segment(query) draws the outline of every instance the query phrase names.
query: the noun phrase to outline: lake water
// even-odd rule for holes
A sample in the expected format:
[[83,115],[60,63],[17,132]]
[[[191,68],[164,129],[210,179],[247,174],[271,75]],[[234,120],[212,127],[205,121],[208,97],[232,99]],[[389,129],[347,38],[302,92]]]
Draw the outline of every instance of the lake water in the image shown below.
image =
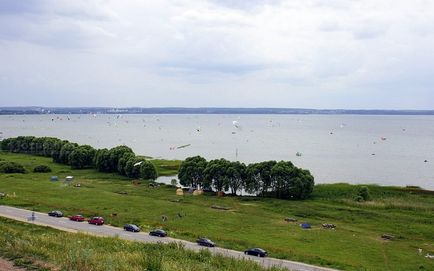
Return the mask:
[[[137,154],[170,159],[182,159],[194,155],[201,155],[208,159],[221,158],[249,163],[266,160],[290,160],[296,165],[310,170],[315,177],[316,183],[348,182],[353,183],[376,183],[384,185],[415,185],[434,190],[434,116],[375,116],[353,115],[20,115],[2,115],[0,119],[0,137],[7,138],[21,135],[52,136],[83,144],[88,144],[98,148],[108,148],[122,144],[130,146]],[[298,151],[302,156],[295,156]]]

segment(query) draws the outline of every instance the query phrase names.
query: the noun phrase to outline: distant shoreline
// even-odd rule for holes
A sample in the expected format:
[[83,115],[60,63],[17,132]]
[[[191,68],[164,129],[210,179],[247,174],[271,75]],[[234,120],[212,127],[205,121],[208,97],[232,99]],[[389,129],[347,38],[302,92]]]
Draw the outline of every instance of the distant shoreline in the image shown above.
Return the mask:
[[381,115],[434,115],[434,110],[390,110],[368,109],[316,109],[294,108],[230,108],[208,107],[199,108],[177,107],[157,107],[153,108],[131,107],[115,108],[117,107],[0,107],[0,115],[32,115],[55,114],[245,114],[293,115]]

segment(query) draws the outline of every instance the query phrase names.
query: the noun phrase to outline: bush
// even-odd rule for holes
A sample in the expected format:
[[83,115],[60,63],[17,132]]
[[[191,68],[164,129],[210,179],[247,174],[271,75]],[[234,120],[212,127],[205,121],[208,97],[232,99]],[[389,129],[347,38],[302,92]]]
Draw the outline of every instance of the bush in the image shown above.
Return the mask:
[[157,179],[158,176],[157,171],[155,167],[152,163],[148,161],[144,161],[140,166],[140,177],[146,180],[153,180]]
[[45,165],[40,165],[36,166],[33,170],[33,172],[38,173],[45,173],[50,172],[52,171],[50,167]]
[[26,172],[24,167],[20,164],[13,162],[4,161],[0,161],[0,173],[24,173]]
[[367,186],[362,186],[358,188],[356,197],[354,199],[359,202],[365,201],[369,201],[371,199],[369,189]]

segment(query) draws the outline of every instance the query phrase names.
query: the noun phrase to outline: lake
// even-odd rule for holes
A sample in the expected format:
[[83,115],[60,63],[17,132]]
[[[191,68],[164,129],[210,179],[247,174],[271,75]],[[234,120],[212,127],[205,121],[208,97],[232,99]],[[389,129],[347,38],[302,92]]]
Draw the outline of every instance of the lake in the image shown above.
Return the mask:
[[415,185],[434,190],[434,116],[304,115],[107,115],[103,114],[93,115],[0,115],[0,138],[14,137],[20,135],[51,136],[93,146],[97,148],[108,148],[122,144],[130,146],[137,154],[168,159],[182,159],[195,155],[201,155],[208,159],[222,158],[241,161],[247,163],[268,160],[290,160],[296,165],[310,170],[314,176],[316,183],[346,182],[351,183],[375,183],[383,185]]

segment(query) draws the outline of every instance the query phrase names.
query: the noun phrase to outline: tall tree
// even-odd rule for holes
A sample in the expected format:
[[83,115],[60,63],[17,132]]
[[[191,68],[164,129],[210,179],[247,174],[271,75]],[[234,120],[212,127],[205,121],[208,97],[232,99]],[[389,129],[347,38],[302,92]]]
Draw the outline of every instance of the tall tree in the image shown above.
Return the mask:
[[271,171],[273,167],[276,163],[276,161],[264,161],[264,162],[249,164],[247,168],[247,176],[245,180],[245,189],[248,193],[265,196],[266,193],[271,189],[272,185],[271,175]]
[[128,161],[125,164],[124,171],[126,176],[130,178],[139,178],[140,176],[140,171],[142,162],[143,163],[147,161],[143,158],[142,158],[134,156],[132,157],[130,157]]
[[122,175],[128,176],[125,171],[125,168],[127,163],[130,159],[134,159],[136,156],[133,154],[135,153],[127,152],[122,155],[123,156],[119,159],[118,164],[117,171]]
[[113,172],[117,172],[118,170],[118,165],[119,161],[125,153],[130,153],[134,154],[134,153],[131,148],[128,147],[124,145],[122,145],[113,148],[109,150],[109,157],[110,171]]
[[312,193],[314,185],[314,179],[310,172],[296,167],[290,162],[286,161],[280,161],[274,166],[273,166],[271,174],[272,178],[272,188],[276,198],[293,199],[305,199]]
[[227,175],[226,171],[229,166],[230,162],[223,158],[219,159],[212,160],[208,163],[204,171],[205,180],[204,185],[208,188],[214,188],[217,192],[227,190],[229,187]]
[[236,195],[237,191],[242,189],[245,182],[246,176],[246,168],[245,164],[241,163],[237,161],[238,162],[229,162],[228,167],[226,170],[226,174],[228,182],[228,185],[231,191],[231,195]]
[[66,164],[70,165],[69,156],[78,146],[78,144],[74,143],[67,143],[63,145],[60,151],[59,158],[59,163]]
[[178,176],[181,185],[193,187],[197,187],[199,185],[203,185],[204,177],[204,171],[207,165],[206,159],[200,156],[196,156],[192,157],[187,157],[181,164],[178,172]]
[[144,161],[140,166],[140,176],[142,179],[149,180],[153,180],[157,179],[158,175],[156,168],[153,163],[152,163],[149,161]]
[[97,170],[103,172],[111,172],[111,167],[109,151],[108,149],[104,148],[105,149],[100,149],[96,151],[96,153],[94,157],[94,164]]
[[79,169],[80,169],[93,166],[93,159],[95,155],[95,151],[96,152],[94,148],[88,145],[81,145],[83,146],[79,146],[72,151],[69,156],[69,164],[70,164],[72,168]]

